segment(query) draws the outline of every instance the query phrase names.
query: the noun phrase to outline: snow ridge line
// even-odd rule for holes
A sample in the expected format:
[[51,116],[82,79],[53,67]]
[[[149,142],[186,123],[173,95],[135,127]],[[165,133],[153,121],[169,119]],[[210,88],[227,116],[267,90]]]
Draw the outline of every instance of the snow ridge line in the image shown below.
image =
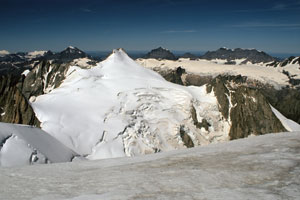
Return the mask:
[[13,136],[13,134],[11,134],[9,135],[0,141],[0,152],[1,150],[5,144],[7,140]]

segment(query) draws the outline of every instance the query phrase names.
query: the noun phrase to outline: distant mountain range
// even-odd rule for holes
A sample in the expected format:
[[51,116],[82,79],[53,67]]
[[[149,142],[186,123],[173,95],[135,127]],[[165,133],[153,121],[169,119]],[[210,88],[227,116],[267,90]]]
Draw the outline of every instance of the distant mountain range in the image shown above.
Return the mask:
[[233,49],[223,48],[221,48],[215,51],[208,51],[208,52],[199,58],[204,59],[211,60],[215,59],[219,59],[228,60],[226,61],[230,63],[230,62],[234,64],[233,62],[238,59],[244,59],[243,63],[251,62],[252,63],[264,63],[271,62],[277,60],[277,59],[269,55],[262,51],[259,51],[255,49],[243,49],[239,48]]
[[92,57],[81,50],[75,47],[69,46],[64,50],[60,52],[55,53],[51,51],[38,51],[30,52],[8,53],[2,54],[0,57],[0,75],[9,73],[12,74],[18,74],[22,73],[25,69],[30,69],[37,63],[44,60],[52,60],[53,63],[67,63],[73,61],[74,59],[85,58],[93,59],[93,60],[98,61],[97,59],[94,59]]
[[[245,50],[241,49],[231,50],[223,48],[198,57],[188,52],[181,56],[187,59],[179,59],[170,51],[161,47],[150,51],[144,58],[132,60],[123,49],[116,49],[102,62],[75,47],[68,47],[60,52],[40,51],[12,54],[5,52],[1,55],[0,68],[0,122],[23,124],[39,127],[45,132],[35,130],[39,134],[49,134],[63,145],[58,144],[68,156],[64,157],[62,161],[70,161],[76,155],[92,160],[96,159],[123,156],[132,156],[195,146],[274,132],[291,131],[299,129],[300,109],[299,81],[300,73],[299,57],[293,57],[280,62],[264,53],[256,50]],[[57,159],[50,159],[54,154],[40,147],[47,141],[41,142],[34,140],[35,136],[27,138],[21,136],[31,128],[29,126],[24,133],[22,128],[1,124],[5,129],[0,129],[0,165],[12,166],[16,163],[13,157],[14,145],[27,152],[25,160],[18,162],[28,164],[53,162]],[[288,120],[282,114],[295,121]],[[36,162],[37,156],[41,159]],[[8,159],[1,161],[2,157]],[[10,149],[8,154],[6,148]]]
[[[228,64],[233,63],[237,59],[244,59],[244,63],[248,62],[255,63],[276,61],[278,62],[290,57],[290,54],[272,54],[272,56],[262,51],[254,49],[244,49],[240,48],[230,49],[223,47],[218,49],[214,51],[202,52],[191,52],[175,51],[173,52],[167,49],[162,47],[157,48],[152,50],[147,53],[146,51],[129,51],[128,55],[134,59],[139,58],[150,58],[161,59],[176,60],[180,58],[201,59],[205,59],[209,60],[220,59],[228,60]],[[26,52],[10,53],[5,50],[0,50],[0,62],[23,62],[26,60],[33,60],[42,57],[49,59],[63,60],[66,62],[75,58],[89,57],[99,61],[104,59],[111,53],[108,51],[89,51],[85,52],[75,47],[71,46],[61,52],[43,51]]]
[[170,51],[164,48],[160,47],[152,50],[143,57],[146,58],[163,59],[172,60],[176,60],[179,58],[189,58],[194,60],[197,59],[201,59],[212,60],[219,59],[226,60],[228,65],[229,64],[235,64],[235,60],[242,59],[243,59],[242,64],[246,64],[247,62],[254,63],[265,63],[275,61],[279,61],[278,59],[271,56],[264,52],[253,49],[245,49],[237,48],[235,49],[221,48],[215,51],[209,51],[205,53],[205,54],[201,56],[197,56],[191,53],[185,53],[182,55],[177,57]]

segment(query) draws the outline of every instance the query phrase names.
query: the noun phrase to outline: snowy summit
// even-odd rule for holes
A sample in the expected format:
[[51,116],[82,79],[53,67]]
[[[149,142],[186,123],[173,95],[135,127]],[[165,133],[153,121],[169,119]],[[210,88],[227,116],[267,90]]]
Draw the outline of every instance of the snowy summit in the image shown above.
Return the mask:
[[[89,159],[95,159],[145,154],[181,148],[187,148],[182,136],[195,146],[212,142],[228,140],[229,122],[223,119],[221,114],[218,110],[218,102],[212,93],[206,94],[206,87],[185,87],[168,82],[155,72],[142,67],[133,60],[121,49],[116,49],[107,59],[91,69],[84,69],[74,66],[70,67],[67,73],[66,78],[60,86],[49,93],[37,97],[32,106],[36,115],[41,122],[42,129],[50,134],[77,153],[85,156]],[[208,130],[196,128],[194,124],[195,114],[198,119],[207,118],[211,126]]]

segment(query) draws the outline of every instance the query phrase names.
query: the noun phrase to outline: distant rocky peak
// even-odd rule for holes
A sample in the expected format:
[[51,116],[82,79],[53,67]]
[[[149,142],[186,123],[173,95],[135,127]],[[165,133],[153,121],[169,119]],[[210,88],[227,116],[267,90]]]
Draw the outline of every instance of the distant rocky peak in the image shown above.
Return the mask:
[[67,53],[74,54],[75,53],[84,54],[84,52],[76,47],[70,46],[68,47],[60,53]]
[[269,55],[262,51],[259,51],[255,49],[244,49],[240,48],[230,49],[223,47],[215,51],[209,51],[200,58],[209,60],[218,59],[223,59],[229,61],[233,61],[237,59],[245,59],[243,63],[244,64],[248,62],[253,63],[266,63],[271,62],[276,60],[277,59]]
[[166,48],[164,48],[160,46],[161,47],[159,47],[156,49],[153,50],[167,51],[170,51]]
[[174,54],[169,50],[165,48],[161,47],[159,47],[157,48],[152,50],[148,53],[147,54],[145,57],[146,58],[163,59],[172,60],[176,60],[176,58]]
[[81,50],[76,47],[69,46],[64,50],[58,53],[56,53],[47,57],[47,59],[51,59],[55,60],[59,62],[70,62],[74,60],[75,59],[81,58],[85,58],[85,57],[89,58],[89,57],[85,52]]

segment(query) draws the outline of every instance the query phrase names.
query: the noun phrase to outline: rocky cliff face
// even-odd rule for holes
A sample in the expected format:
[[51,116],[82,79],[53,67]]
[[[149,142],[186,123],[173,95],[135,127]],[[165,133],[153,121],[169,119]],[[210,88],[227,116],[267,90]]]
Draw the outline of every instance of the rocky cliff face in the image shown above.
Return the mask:
[[225,118],[231,120],[231,126],[229,134],[230,139],[234,139],[243,138],[248,136],[252,134],[255,135],[261,135],[266,133],[275,132],[281,132],[286,131],[282,124],[276,117],[272,111],[270,107],[269,103],[262,93],[258,89],[247,87],[245,85],[247,78],[240,76],[219,76],[214,78],[208,88],[209,91],[213,90],[218,100],[219,104],[219,109],[222,113]]
[[144,58],[150,58],[159,59],[176,60],[176,59],[175,55],[168,50],[164,48],[160,47],[159,48],[151,50]]
[[[294,87],[289,87],[283,88],[279,90],[270,85],[264,84],[258,81],[252,80],[245,77],[242,77],[242,84],[244,87],[256,89],[265,97],[267,101],[286,117],[300,124],[300,88],[296,86]],[[197,74],[185,73],[185,69],[181,67],[174,70],[163,68],[156,68],[152,69],[159,73],[167,80],[174,83],[184,85],[190,85],[201,86],[205,84],[210,84],[214,78],[211,76],[205,76]],[[299,59],[297,57],[291,60],[296,64],[298,63],[295,60]],[[241,79],[241,76],[237,76],[237,79]],[[293,77],[296,75],[290,75]],[[293,78],[297,80],[299,79]]]
[[[87,54],[75,47],[69,47],[60,53],[53,53],[49,51],[38,54],[40,52],[28,53],[9,54],[1,57],[0,64],[0,122],[16,123],[39,126],[39,122],[35,116],[30,104],[29,100],[33,101],[35,97],[49,92],[60,85],[65,78],[65,74],[71,65],[80,65],[81,59],[83,58],[92,65],[94,61]],[[76,64],[71,62],[76,59]],[[23,73],[25,69],[27,73]]]
[[276,90],[273,88],[264,87],[266,88],[261,88],[259,89],[270,103],[273,106],[286,117],[298,123],[300,123],[300,89],[294,88],[285,88],[281,90]]
[[16,86],[18,79],[15,77],[11,75],[7,76],[0,76],[0,94],[1,92],[0,99],[0,121],[3,122],[11,123],[24,124],[30,125],[39,126],[40,123],[36,117],[34,112],[27,100],[21,92]]
[[[231,76],[203,77],[199,75],[191,74],[187,74],[183,68],[180,67],[175,70],[162,70],[158,68],[153,69],[158,72],[167,80],[176,84],[201,86],[208,83],[207,90],[209,92],[214,92],[219,104],[219,110],[225,119],[231,121],[231,126],[229,134],[230,139],[244,138],[252,134],[255,135],[259,135],[274,132],[279,132],[286,131],[280,122],[273,113],[268,103],[270,103],[277,108],[290,105],[292,104],[285,105],[285,100],[277,98],[270,102],[271,98],[278,93],[272,94],[268,96],[263,92],[268,88],[273,88],[254,81],[248,80],[247,77],[239,76]],[[296,96],[297,92],[288,93],[292,96],[284,95],[290,101],[300,101]],[[293,119],[298,115],[299,109],[298,103],[294,102],[293,103],[296,107],[292,113],[295,113],[295,117],[293,114],[287,115]],[[281,110],[289,110],[288,113],[292,109],[278,109]],[[273,92],[278,90],[272,89]]]
[[221,48],[215,51],[209,51],[200,58],[209,60],[216,59],[223,59],[228,61],[229,63],[227,64],[233,64],[235,63],[230,63],[237,59],[245,59],[242,63],[247,63],[248,61],[252,63],[258,63],[262,62],[265,63],[275,61],[276,59],[269,55],[264,52],[255,50],[256,49],[243,49],[239,48],[233,49]]
[[60,85],[64,79],[67,71],[69,69],[70,63],[55,63],[51,64],[51,62],[47,60],[44,60],[33,68],[23,79],[18,85],[19,88],[28,100],[31,96],[35,97],[49,92]]

